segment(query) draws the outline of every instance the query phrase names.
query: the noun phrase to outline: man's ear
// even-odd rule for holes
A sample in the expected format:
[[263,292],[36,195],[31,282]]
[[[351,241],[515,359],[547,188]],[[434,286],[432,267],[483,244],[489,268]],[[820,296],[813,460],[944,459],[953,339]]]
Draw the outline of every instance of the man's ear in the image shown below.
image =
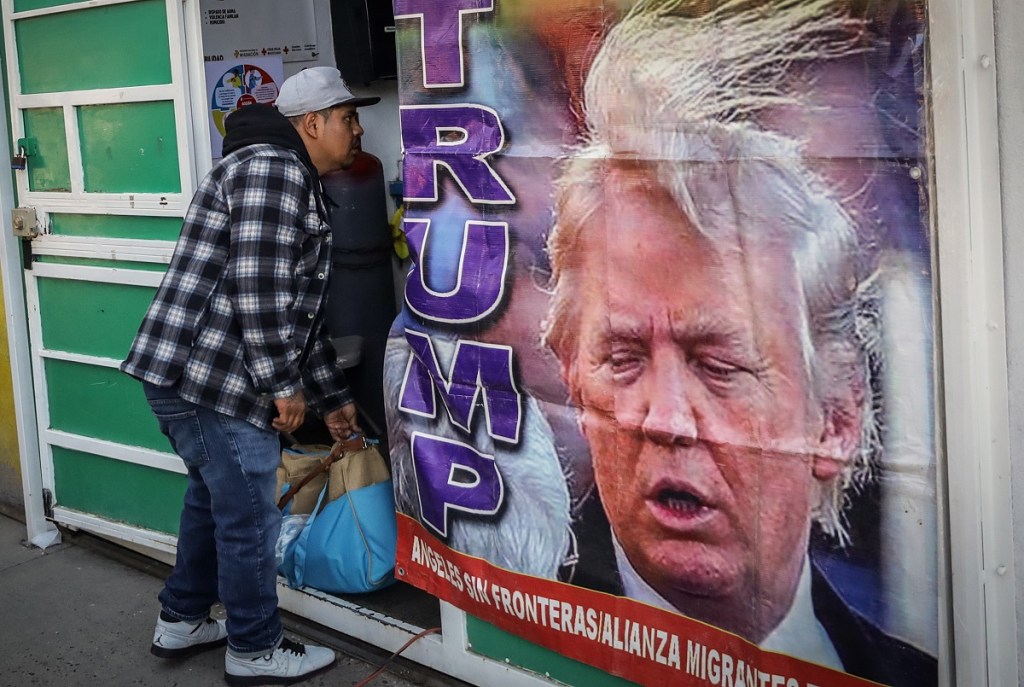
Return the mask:
[[859,408],[851,412],[827,411],[813,465],[813,474],[820,481],[829,481],[837,476],[853,458],[860,444],[861,412]]
[[866,393],[865,382],[859,373],[860,366],[850,345],[834,343],[823,354],[829,361],[822,367],[825,373],[820,394],[822,398],[822,426],[813,466],[813,474],[820,481],[827,482],[839,475],[860,449]]
[[316,113],[308,112],[303,115],[299,125],[303,133],[310,138],[315,139],[319,137],[320,129],[320,124],[319,117]]

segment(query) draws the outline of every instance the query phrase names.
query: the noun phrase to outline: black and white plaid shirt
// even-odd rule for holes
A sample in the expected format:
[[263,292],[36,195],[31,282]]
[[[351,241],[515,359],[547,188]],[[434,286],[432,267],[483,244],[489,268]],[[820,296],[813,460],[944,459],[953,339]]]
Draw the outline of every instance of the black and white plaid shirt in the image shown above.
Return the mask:
[[168,269],[121,370],[158,386],[177,385],[181,398],[269,430],[276,411],[272,401],[302,390],[311,408],[322,415],[349,402],[352,398],[326,331],[322,325],[331,257],[331,234],[323,198],[317,191],[318,183],[295,152],[276,145],[262,144],[246,146],[227,156],[204,178],[189,208]]

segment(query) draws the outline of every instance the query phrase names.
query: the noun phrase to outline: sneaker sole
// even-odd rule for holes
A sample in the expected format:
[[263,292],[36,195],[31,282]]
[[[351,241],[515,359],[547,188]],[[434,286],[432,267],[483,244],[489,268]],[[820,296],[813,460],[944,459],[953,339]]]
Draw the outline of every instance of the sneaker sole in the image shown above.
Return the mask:
[[227,646],[227,637],[222,639],[181,648],[177,649],[170,649],[152,644],[150,651],[155,656],[166,659],[180,659],[189,657],[215,648]]
[[225,671],[224,678],[228,685],[232,687],[247,687],[259,685],[285,685],[292,684],[303,681],[325,672],[334,667],[337,662],[337,657],[328,664],[311,672],[295,676],[289,677],[277,677],[269,675],[263,676],[239,676],[230,674]]

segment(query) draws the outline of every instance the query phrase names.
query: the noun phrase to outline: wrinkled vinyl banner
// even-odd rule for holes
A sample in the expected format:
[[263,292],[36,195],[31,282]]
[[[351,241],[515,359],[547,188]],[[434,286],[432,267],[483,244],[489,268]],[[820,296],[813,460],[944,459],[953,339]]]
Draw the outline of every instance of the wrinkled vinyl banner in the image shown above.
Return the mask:
[[402,313],[390,335],[385,372],[389,427],[400,522],[398,576],[496,626],[642,685],[779,686],[936,685],[937,617],[932,288],[926,77],[926,9],[923,0],[684,0],[633,3],[622,0],[394,0],[399,42],[406,232],[413,255]]

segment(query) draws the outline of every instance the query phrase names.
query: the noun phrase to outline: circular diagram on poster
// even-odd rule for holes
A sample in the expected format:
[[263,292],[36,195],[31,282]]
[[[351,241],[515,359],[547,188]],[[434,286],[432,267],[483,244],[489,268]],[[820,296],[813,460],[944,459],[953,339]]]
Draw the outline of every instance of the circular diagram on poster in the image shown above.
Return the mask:
[[221,135],[225,136],[224,119],[232,112],[241,107],[257,103],[272,104],[276,99],[279,89],[272,76],[262,68],[249,64],[238,64],[227,69],[218,79],[211,100],[211,111],[214,123]]

